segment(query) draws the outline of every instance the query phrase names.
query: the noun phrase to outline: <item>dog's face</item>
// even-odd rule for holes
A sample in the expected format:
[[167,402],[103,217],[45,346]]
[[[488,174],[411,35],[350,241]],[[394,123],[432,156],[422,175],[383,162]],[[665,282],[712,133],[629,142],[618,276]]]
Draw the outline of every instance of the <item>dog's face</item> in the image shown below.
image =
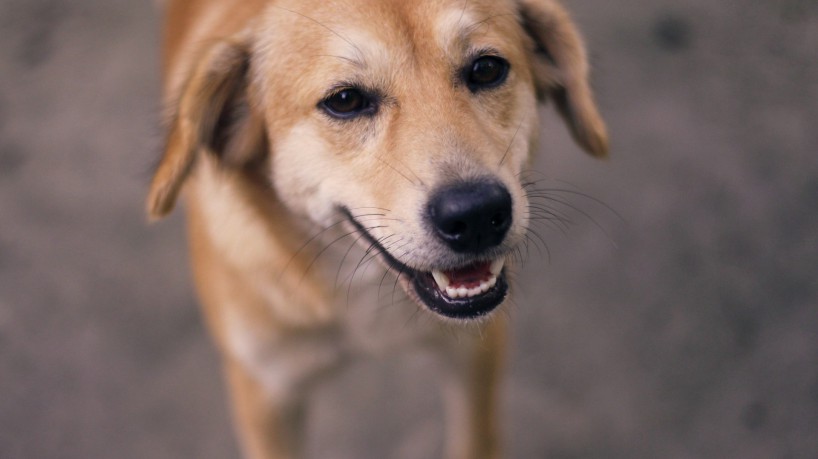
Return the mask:
[[187,146],[187,151],[203,146],[228,164],[252,167],[268,178],[280,200],[293,212],[307,217],[320,227],[330,227],[341,219],[361,235],[360,241],[379,252],[384,263],[397,274],[409,297],[445,317],[464,319],[482,317],[494,309],[507,295],[504,262],[525,236],[528,220],[527,200],[519,179],[538,131],[536,103],[551,94],[568,120],[576,139],[590,152],[601,156],[606,150],[605,132],[587,89],[585,57],[575,31],[562,10],[550,0],[454,0],[414,1],[357,0],[340,2],[276,1],[236,41],[215,46],[200,60],[201,88],[194,90],[196,70],[181,94],[177,117],[193,126],[199,145]]

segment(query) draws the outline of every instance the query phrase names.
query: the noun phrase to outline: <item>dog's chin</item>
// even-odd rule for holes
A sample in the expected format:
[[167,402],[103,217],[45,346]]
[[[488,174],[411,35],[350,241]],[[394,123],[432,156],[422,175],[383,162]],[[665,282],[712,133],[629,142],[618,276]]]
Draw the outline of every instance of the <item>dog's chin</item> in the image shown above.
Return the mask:
[[389,253],[349,212],[343,209],[349,221],[367,243],[378,250],[380,260],[397,276],[401,285],[408,297],[420,305],[445,318],[464,321],[484,318],[502,304],[508,294],[508,285],[503,257],[492,260],[478,260],[454,269],[434,269],[430,271],[418,270],[404,264]]

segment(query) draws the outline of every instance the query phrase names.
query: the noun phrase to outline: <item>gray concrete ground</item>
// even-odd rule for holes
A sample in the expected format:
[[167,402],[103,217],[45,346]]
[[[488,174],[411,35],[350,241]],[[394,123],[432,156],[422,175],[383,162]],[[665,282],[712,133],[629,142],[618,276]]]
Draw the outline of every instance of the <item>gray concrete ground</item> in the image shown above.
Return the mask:
[[[818,3],[813,0],[565,0],[584,29],[592,52],[599,100],[613,136],[613,160],[599,163],[578,153],[553,115],[545,116],[542,151],[535,167],[557,185],[563,182],[609,204],[626,222],[595,202],[576,195],[571,200],[600,225],[576,212],[568,234],[540,229],[551,250],[550,262],[533,250],[511,311],[514,334],[503,416],[510,458],[706,458],[813,459],[818,457],[818,47]],[[141,212],[148,171],[158,148],[158,16],[151,3],[119,0],[0,0],[0,458],[236,458],[217,359],[202,329],[187,273],[180,217],[148,228]],[[422,359],[368,363],[352,369],[318,394],[309,449],[313,458],[421,458],[437,456],[442,438],[432,365]]]

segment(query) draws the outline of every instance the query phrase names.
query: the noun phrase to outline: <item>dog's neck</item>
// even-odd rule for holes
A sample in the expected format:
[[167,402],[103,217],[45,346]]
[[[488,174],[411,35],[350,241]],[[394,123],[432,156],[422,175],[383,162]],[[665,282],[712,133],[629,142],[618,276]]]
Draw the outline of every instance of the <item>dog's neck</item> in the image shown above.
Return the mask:
[[[333,315],[329,300],[331,296],[324,282],[309,267],[315,256],[314,250],[304,246],[306,233],[299,221],[277,198],[272,188],[261,179],[244,170],[222,168],[213,157],[202,156],[186,189],[190,227],[191,250],[194,260],[207,257],[207,263],[193,263],[197,266],[214,266],[207,271],[217,270],[229,279],[214,287],[236,289],[241,295],[251,297],[261,304],[267,304],[273,315],[272,320],[293,326],[308,325],[330,321]],[[209,272],[196,272],[199,282],[208,285],[215,282]]]

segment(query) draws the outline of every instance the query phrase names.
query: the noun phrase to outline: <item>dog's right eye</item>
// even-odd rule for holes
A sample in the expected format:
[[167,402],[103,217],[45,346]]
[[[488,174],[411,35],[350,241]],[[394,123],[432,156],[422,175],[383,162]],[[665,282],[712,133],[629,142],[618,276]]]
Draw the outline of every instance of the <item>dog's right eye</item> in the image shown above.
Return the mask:
[[374,110],[374,105],[368,96],[361,91],[355,88],[345,88],[334,93],[322,101],[319,105],[330,115],[337,118],[348,119],[364,114],[371,114]]
[[501,85],[506,80],[509,70],[509,65],[507,61],[499,56],[489,55],[483,55],[472,62],[471,66],[465,69],[465,79],[470,89],[474,92],[481,90],[494,88]]

